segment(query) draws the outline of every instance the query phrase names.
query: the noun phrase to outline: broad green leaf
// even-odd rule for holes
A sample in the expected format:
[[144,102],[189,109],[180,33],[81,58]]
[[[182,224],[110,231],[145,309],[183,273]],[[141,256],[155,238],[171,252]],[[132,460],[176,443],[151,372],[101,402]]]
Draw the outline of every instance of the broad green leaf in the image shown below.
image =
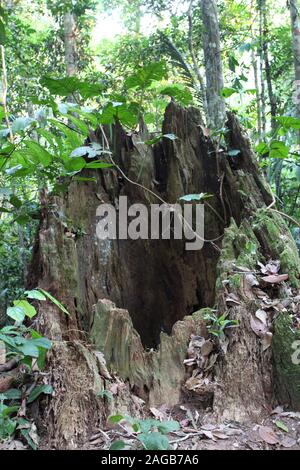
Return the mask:
[[261,155],[267,154],[269,153],[269,149],[268,145],[264,142],[260,142],[256,147],[255,149],[258,154]]
[[41,85],[45,87],[49,90],[51,94],[66,97],[75,93],[80,93],[83,99],[86,99],[97,96],[100,96],[103,89],[103,85],[90,83],[86,81],[82,81],[75,77],[68,77],[59,79],[55,79],[47,76],[41,79]]
[[125,448],[125,443],[123,441],[119,440],[116,441],[112,443],[114,444],[111,445],[109,450],[113,451],[122,450]]
[[38,358],[39,354],[39,350],[37,346],[29,340],[24,340],[23,344],[19,345],[17,347],[20,352],[25,356],[29,356],[33,358]]
[[136,125],[138,121],[139,107],[136,103],[130,103],[129,105],[125,103],[115,103],[109,102],[104,108],[98,119],[100,124],[111,124],[118,120],[124,125],[132,128]]
[[16,406],[5,406],[5,407],[2,412],[2,416],[5,417],[15,413],[19,410],[19,406],[15,405]]
[[23,203],[22,202],[17,196],[13,195],[12,195],[9,200],[9,201],[14,207],[18,209],[19,208],[21,207]]
[[26,316],[30,318],[33,318],[37,313],[36,309],[26,300],[17,300],[13,302],[15,307],[21,308],[25,313]]
[[224,87],[221,91],[221,96],[224,96],[222,97],[227,98],[231,96],[236,93],[238,93],[238,90],[234,89],[235,88]]
[[14,306],[16,307],[11,307],[7,308],[7,315],[11,318],[18,322],[22,322],[24,320],[25,316],[25,312],[22,308],[18,307]]
[[164,434],[168,434],[168,433],[176,431],[180,429],[180,426],[178,422],[174,420],[171,420],[167,421],[157,422],[157,427],[158,431]]
[[50,122],[57,128],[62,132],[64,133],[67,138],[64,143],[65,147],[66,147],[71,151],[76,148],[81,146],[83,140],[86,136],[80,132],[76,132],[75,130],[71,129],[65,124],[64,123],[54,119],[49,119],[49,123]]
[[298,130],[300,129],[300,119],[298,118],[293,117],[289,116],[280,116],[275,118],[277,122],[278,122],[284,127],[287,129],[291,129]]
[[192,102],[193,98],[191,93],[187,88],[180,84],[171,84],[173,85],[168,85],[168,86],[161,89],[160,94],[162,95],[166,95],[172,97],[179,103],[185,106],[189,105]]
[[37,444],[35,443],[30,435],[30,430],[26,428],[22,427],[20,430],[20,432],[26,441],[33,450],[37,450]]
[[21,390],[20,390],[13,388],[6,391],[4,395],[5,395],[6,399],[12,400],[16,400],[21,398]]
[[84,158],[80,157],[76,157],[78,158],[69,158],[68,160],[64,161],[64,166],[66,169],[67,170],[71,172],[77,172],[81,170],[86,166],[86,162]]
[[27,140],[23,142],[29,151],[29,155],[32,155],[36,161],[40,163],[45,167],[49,166],[52,162],[53,157],[52,156],[44,147],[37,142],[32,140]]
[[167,73],[166,66],[164,62],[155,62],[143,67],[139,68],[137,72],[129,77],[125,81],[125,86],[127,89],[136,88],[143,90],[147,88],[151,85],[153,81],[158,81],[166,77]]
[[124,416],[122,415],[113,415],[108,418],[108,421],[115,424],[116,423],[118,423],[124,419]]
[[290,149],[290,148],[283,143],[283,142],[276,140],[275,140],[271,142],[270,146],[270,150],[269,157],[272,158],[280,158],[280,159],[288,157]]
[[89,131],[89,129],[87,125],[81,120],[72,115],[68,114],[68,120],[70,120],[83,134],[88,135]]
[[143,444],[146,450],[169,450],[170,448],[169,442],[167,437],[164,435],[158,432],[152,432],[150,433],[143,433],[137,436],[138,440],[140,440]]
[[36,289],[33,289],[35,290],[25,291],[25,295],[29,298],[31,299],[42,300],[42,301],[47,299],[46,298],[45,295],[41,293],[41,292]]
[[28,403],[32,403],[34,401],[42,394],[50,394],[50,396],[53,392],[53,387],[49,385],[45,384],[41,385],[39,385],[34,388],[31,392],[29,396],[27,401]]
[[48,338],[43,337],[39,338],[35,338],[29,341],[33,344],[38,347],[41,348],[48,350],[52,347],[52,343]]

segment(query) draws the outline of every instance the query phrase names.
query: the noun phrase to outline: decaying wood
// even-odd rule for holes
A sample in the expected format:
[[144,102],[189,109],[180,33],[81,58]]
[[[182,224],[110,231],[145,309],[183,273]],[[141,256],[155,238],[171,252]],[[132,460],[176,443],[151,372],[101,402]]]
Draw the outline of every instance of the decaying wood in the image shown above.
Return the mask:
[[[213,397],[213,409],[219,418],[244,420],[261,417],[276,400],[274,382],[278,383],[278,368],[272,368],[272,348],[265,349],[251,327],[251,317],[259,307],[254,289],[258,281],[247,282],[246,275],[257,270],[256,261],[280,260],[283,273],[289,273],[289,280],[294,288],[299,288],[300,263],[295,245],[284,222],[279,215],[268,210],[273,198],[257,166],[248,140],[234,115],[228,115],[228,148],[241,151],[237,158],[229,157],[225,148],[216,148],[211,140],[203,133],[201,117],[196,109],[183,109],[171,102],[166,111],[162,134],[173,133],[178,137],[173,141],[165,139],[151,147],[142,143],[149,138],[146,128],[137,135],[130,136],[117,124],[110,142],[114,159],[129,178],[140,183],[169,203],[175,203],[182,195],[202,192],[213,194],[205,211],[205,236],[206,240],[219,239],[214,243],[205,243],[202,250],[186,252],[183,240],[99,240],[96,236],[96,209],[101,201],[116,205],[119,195],[127,195],[130,203],[158,203],[154,195],[131,183],[114,169],[85,174],[96,178],[96,182],[72,182],[64,196],[49,196],[48,209],[41,221],[29,283],[31,287],[39,286],[48,290],[62,301],[71,313],[69,318],[52,306],[42,304],[38,317],[39,329],[55,342],[47,363],[55,393],[40,414],[49,431],[44,444],[60,448],[75,447],[104,421],[108,411],[96,394],[111,383],[108,377],[102,377],[94,350],[100,350],[104,354],[113,382],[117,373],[126,383],[122,397],[112,401],[114,410],[126,409],[128,414],[139,413],[133,393],[153,404],[173,404],[180,401],[183,383],[192,375]],[[205,338],[203,315],[213,307],[216,315],[227,312],[230,318],[238,320],[239,326],[226,335],[226,345],[214,344],[212,350],[199,367],[205,367],[197,375],[191,366],[184,365],[191,336]],[[101,143],[103,136],[99,130],[91,138]],[[68,233],[81,234],[70,237]],[[199,407],[204,404],[199,397]]]

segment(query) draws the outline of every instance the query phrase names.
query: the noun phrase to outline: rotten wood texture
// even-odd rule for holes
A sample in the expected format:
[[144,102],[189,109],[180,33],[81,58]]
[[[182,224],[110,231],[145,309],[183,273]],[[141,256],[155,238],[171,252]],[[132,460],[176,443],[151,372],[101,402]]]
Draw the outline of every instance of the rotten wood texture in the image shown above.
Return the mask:
[[[72,316],[67,317],[53,306],[43,303],[36,321],[44,334],[56,342],[48,360],[54,386],[66,392],[66,399],[61,392],[51,399],[47,416],[53,445],[67,447],[69,440],[74,448],[79,445],[78,428],[86,437],[88,421],[91,429],[104,420],[102,406],[95,407],[95,369],[91,362],[72,352],[80,344],[87,354],[89,342],[103,352],[111,372],[119,374],[139,396],[155,404],[180,402],[182,386],[188,375],[182,363],[192,334],[201,334],[202,319],[188,315],[204,307],[218,307],[218,313],[225,313],[224,294],[233,263],[246,249],[248,240],[254,240],[262,256],[279,259],[285,248],[278,244],[286,236],[284,247],[293,242],[281,219],[275,240],[262,223],[250,222],[252,215],[270,205],[273,199],[256,163],[249,141],[233,113],[228,115],[228,148],[241,151],[236,159],[227,155],[225,148],[215,146],[203,131],[201,116],[195,108],[183,109],[171,101],[166,110],[162,132],[176,134],[177,140],[164,139],[152,148],[142,143],[150,137],[144,126],[138,134],[128,135],[118,124],[114,127],[110,141],[113,157],[127,177],[145,186],[169,203],[174,203],[185,194],[206,192],[213,195],[205,209],[205,239],[220,239],[213,244],[206,242],[202,250],[187,252],[182,240],[99,240],[96,235],[96,210],[100,203],[106,202],[116,206],[120,195],[128,195],[128,203],[160,203],[154,195],[129,182],[116,170],[85,172],[85,176],[93,176],[98,181],[72,182],[64,196],[50,196],[46,198],[32,266],[29,287],[40,286],[49,291],[65,304]],[[213,404],[217,415],[242,419],[261,416],[272,397],[272,369],[269,355],[262,360],[260,346],[249,324],[249,302],[252,298],[239,286],[236,291],[241,307],[230,310],[230,314],[240,321],[241,327],[236,329],[229,341],[228,354],[219,356],[215,376],[217,387]],[[98,129],[89,139],[102,143],[103,133]],[[78,377],[88,376],[82,391],[78,393]],[[293,268],[295,283],[299,282],[299,272]],[[227,243],[222,247],[221,240],[225,230]],[[99,308],[106,302],[112,307],[107,310]],[[132,396],[128,395],[127,407],[132,407]],[[228,233],[228,226],[237,228]],[[57,420],[64,420],[62,429]],[[77,414],[81,414],[79,425]]]

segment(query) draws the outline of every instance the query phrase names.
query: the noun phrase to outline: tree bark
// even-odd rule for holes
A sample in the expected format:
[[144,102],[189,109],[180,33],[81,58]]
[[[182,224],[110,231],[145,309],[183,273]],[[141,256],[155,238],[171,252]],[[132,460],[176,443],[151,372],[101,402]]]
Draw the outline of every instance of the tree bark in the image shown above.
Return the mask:
[[207,105],[208,109],[209,126],[215,129],[220,129],[223,127],[225,120],[225,105],[223,97],[221,95],[222,89],[224,88],[222,64],[220,44],[220,36],[216,0],[201,0],[201,6],[203,26],[203,44],[206,74]]
[[261,85],[260,89],[261,93],[260,97],[261,109],[261,122],[263,139],[265,139],[266,133],[266,112],[265,87],[264,64],[264,44],[265,40],[264,33],[264,12],[262,2],[263,4],[264,0],[258,0],[259,20],[259,49],[260,71],[260,81]]
[[299,8],[299,4],[297,0],[289,0],[291,21],[292,35],[292,39],[294,60],[295,76],[295,91],[296,89],[295,98],[296,112],[296,116],[300,118],[300,57],[300,23]]
[[273,90],[273,86],[271,72],[270,62],[269,58],[268,37],[268,28],[267,7],[266,0],[261,0],[261,6],[260,4],[261,12],[263,19],[263,53],[264,57],[265,73],[267,85],[271,116],[271,125],[272,133],[274,134],[277,126],[274,118],[277,116],[277,102],[276,97]]
[[64,14],[64,35],[65,57],[66,71],[68,76],[72,76],[76,75],[78,71],[77,60],[76,34],[76,21],[74,13],[69,11]]
[[191,0],[188,11],[188,22],[189,26],[188,33],[188,44],[190,53],[192,60],[195,75],[199,83],[200,89],[203,102],[203,108],[205,121],[207,121],[208,114],[207,105],[207,100],[205,87],[203,78],[198,64],[194,49],[193,42],[193,0]]

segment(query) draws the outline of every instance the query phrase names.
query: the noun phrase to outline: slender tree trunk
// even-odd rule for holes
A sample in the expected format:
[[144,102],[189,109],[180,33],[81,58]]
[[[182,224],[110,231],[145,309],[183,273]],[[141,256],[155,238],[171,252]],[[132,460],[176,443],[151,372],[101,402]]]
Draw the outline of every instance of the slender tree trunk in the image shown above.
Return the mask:
[[263,138],[265,137],[266,131],[266,113],[265,90],[264,66],[263,43],[264,45],[264,21],[262,3],[265,0],[258,0],[259,20],[259,51],[260,73],[260,79],[261,85],[260,89],[261,93],[260,97],[261,109],[261,127]]
[[78,70],[77,61],[76,33],[76,22],[74,13],[67,11],[64,16],[64,37],[65,53],[65,57],[66,71],[68,76],[72,76],[76,75]]
[[259,140],[261,140],[262,134],[262,123],[261,119],[260,94],[260,88],[258,72],[257,56],[255,50],[252,50],[251,54],[251,58],[253,70],[255,84],[256,94],[256,100],[257,120],[257,128],[258,136]]
[[295,84],[296,94],[295,98],[296,110],[296,116],[300,118],[300,92],[299,94],[300,86],[300,25],[299,8],[299,4],[298,0],[289,0],[291,20],[292,35],[292,39],[294,59],[295,75]]
[[208,110],[209,126],[218,129],[222,128],[224,126],[225,116],[225,104],[221,92],[224,86],[220,44],[220,37],[216,0],[201,0],[202,17],[203,25],[203,40],[204,54],[206,73],[207,103]]
[[274,134],[276,130],[276,123],[275,118],[277,114],[277,102],[276,97],[273,90],[273,86],[271,74],[271,70],[269,57],[268,42],[268,26],[267,11],[267,7],[266,0],[261,0],[261,11],[263,23],[263,54],[266,80],[271,114],[271,123],[272,133]]
[[193,7],[193,0],[191,0],[188,11],[187,16],[188,14],[188,22],[189,26],[188,33],[188,45],[193,64],[194,73],[199,83],[203,102],[203,108],[205,116],[205,122],[208,116],[207,106],[206,93],[204,81],[198,64],[193,45],[193,19],[192,15]]
[[[257,121],[257,127],[258,137],[261,141],[262,133],[261,109],[260,90],[259,76],[258,65],[258,48],[256,47],[251,49],[251,59],[252,65],[255,84],[256,94],[256,99]],[[252,42],[254,42],[256,38],[256,34],[254,30],[256,21],[251,24],[251,34]],[[251,4],[251,10],[254,17],[255,17],[257,11],[255,5],[255,0]]]

